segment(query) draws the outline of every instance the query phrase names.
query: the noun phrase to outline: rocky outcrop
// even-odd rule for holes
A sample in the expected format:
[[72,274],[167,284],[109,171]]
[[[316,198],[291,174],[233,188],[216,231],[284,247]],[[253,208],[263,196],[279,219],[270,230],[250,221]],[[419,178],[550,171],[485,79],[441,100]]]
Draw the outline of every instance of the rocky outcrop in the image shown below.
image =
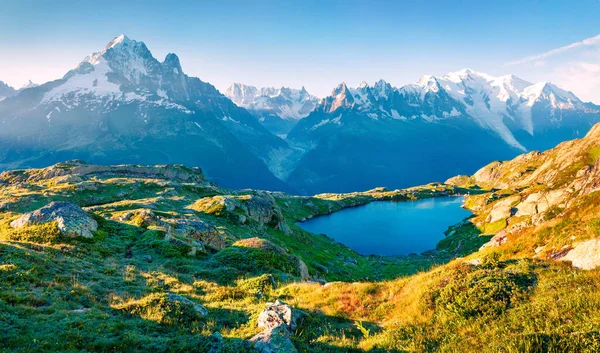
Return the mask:
[[305,315],[303,312],[293,309],[288,305],[278,300],[274,303],[267,303],[266,308],[259,314],[258,323],[258,327],[265,329],[263,331],[250,339],[254,347],[257,351],[262,353],[289,352],[298,352],[290,338],[298,326],[299,322]]
[[190,207],[197,211],[215,215],[221,217],[226,217],[235,220],[241,224],[246,224],[253,223],[277,229],[286,234],[291,233],[291,230],[285,221],[280,208],[271,193],[262,191],[258,191],[247,195],[232,195],[208,197],[199,200]]
[[293,353],[298,352],[291,339],[291,334],[289,330],[281,325],[272,329],[265,330],[251,338],[249,342],[253,343],[253,347],[257,352],[264,353]]
[[495,161],[482,168],[476,172],[473,176],[473,178],[477,184],[487,184],[496,181],[501,175],[499,170],[503,163],[499,161]]
[[505,243],[508,240],[507,235],[508,237],[508,232],[504,229],[495,234],[487,243],[486,243],[481,246],[480,249],[481,250],[491,247],[496,247],[500,246]]
[[566,206],[565,202],[571,194],[565,189],[559,189],[557,190],[553,190],[546,192],[539,192],[531,194],[522,202],[516,206],[517,209],[516,216],[532,216],[543,213],[549,210],[550,208],[555,206],[564,208]]
[[600,266],[600,239],[592,239],[578,244],[572,249],[564,256],[559,260],[566,261],[570,261],[574,267],[588,270],[596,268]]
[[501,200],[495,203],[488,217],[487,222],[492,223],[511,217],[513,214],[513,205],[520,200],[520,195],[514,195]]
[[35,211],[24,214],[19,218],[11,222],[10,226],[14,228],[19,228],[30,225],[35,225],[56,222],[61,233],[66,236],[92,238],[93,232],[97,230],[98,226],[97,222],[78,206],[72,203],[66,202],[53,202]]
[[537,214],[543,212],[549,208],[547,200],[543,197],[542,193],[533,193],[528,196],[525,200],[518,205],[517,209],[516,216],[532,216]]
[[157,226],[159,223],[159,218],[152,210],[146,209],[141,209],[143,210],[138,210],[132,213],[122,215],[122,219],[131,221],[137,226],[142,227]]
[[215,227],[210,224],[200,220],[176,219],[168,219],[161,223],[166,225],[168,237],[179,239],[188,239],[202,242],[200,243],[206,245],[216,250],[221,250],[226,246],[224,238]]
[[23,182],[27,181],[32,182],[57,178],[62,182],[69,179],[65,177],[71,176],[72,180],[77,180],[76,178],[96,176],[101,177],[113,176],[118,177],[133,177],[159,179],[163,179],[188,183],[204,183],[206,179],[201,169],[196,167],[191,168],[180,165],[160,165],[156,166],[136,165],[121,165],[109,166],[88,164],[79,160],[73,160],[41,169],[37,169],[10,171],[6,171],[0,174],[0,180],[4,180],[10,182]]

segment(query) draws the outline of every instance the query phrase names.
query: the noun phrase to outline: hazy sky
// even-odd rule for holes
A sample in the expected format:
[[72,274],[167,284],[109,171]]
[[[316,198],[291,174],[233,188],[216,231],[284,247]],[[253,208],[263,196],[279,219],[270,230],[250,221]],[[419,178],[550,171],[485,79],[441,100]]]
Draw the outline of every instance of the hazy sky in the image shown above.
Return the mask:
[[0,0],[0,80],[17,87],[22,86],[28,79],[40,83],[61,77],[90,53],[101,50],[113,37],[123,33],[134,39],[143,41],[161,62],[169,51],[178,54],[186,73],[213,84],[223,92],[233,81],[260,86],[305,86],[308,91],[319,96],[327,95],[340,81],[355,86],[364,80],[370,83],[382,78],[396,86],[412,83],[425,74],[441,75],[467,67],[494,75],[513,73],[532,82],[550,81],[574,92],[583,99],[600,103],[600,36],[600,0],[481,1],[349,1],[213,1],[207,2],[135,1],[52,1]]

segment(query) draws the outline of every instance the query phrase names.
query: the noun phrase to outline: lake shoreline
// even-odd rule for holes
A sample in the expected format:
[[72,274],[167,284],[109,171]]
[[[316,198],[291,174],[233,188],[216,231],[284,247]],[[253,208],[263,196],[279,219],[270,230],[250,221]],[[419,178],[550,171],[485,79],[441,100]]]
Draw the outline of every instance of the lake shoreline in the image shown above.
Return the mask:
[[[322,214],[301,222],[295,222],[298,226],[311,233],[324,235],[333,240],[346,246],[362,256],[374,256],[397,257],[433,255],[439,242],[444,239],[449,228],[471,217],[471,212],[464,208],[464,195],[447,195],[416,199],[394,200],[376,200],[346,208],[327,214]],[[390,247],[401,253],[389,253]]]

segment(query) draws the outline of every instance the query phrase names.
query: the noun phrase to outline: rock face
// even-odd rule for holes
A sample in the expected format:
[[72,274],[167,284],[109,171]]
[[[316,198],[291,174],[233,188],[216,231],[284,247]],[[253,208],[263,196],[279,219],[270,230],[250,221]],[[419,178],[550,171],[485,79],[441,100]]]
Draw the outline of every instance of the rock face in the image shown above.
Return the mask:
[[297,327],[301,318],[305,315],[303,312],[292,309],[289,305],[278,300],[274,303],[267,303],[265,308],[260,314],[258,320],[258,327],[264,328],[264,331],[251,338],[250,341],[254,343],[254,347],[257,351],[262,353],[289,352],[297,352],[290,338]]
[[72,203],[66,202],[53,202],[35,211],[27,213],[10,223],[10,227],[17,228],[29,225],[43,224],[53,222],[57,222],[59,231],[66,236],[92,238],[93,232],[97,230],[98,226],[97,222],[78,206]]

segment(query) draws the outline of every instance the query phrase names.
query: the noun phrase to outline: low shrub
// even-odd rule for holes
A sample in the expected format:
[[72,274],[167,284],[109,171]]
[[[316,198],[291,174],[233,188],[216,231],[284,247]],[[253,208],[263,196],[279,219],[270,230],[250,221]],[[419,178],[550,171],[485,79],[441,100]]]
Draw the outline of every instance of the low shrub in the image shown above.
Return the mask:
[[430,298],[438,316],[456,316],[467,318],[483,315],[499,315],[517,303],[524,301],[529,291],[535,283],[535,278],[524,260],[516,264],[510,265],[505,262],[499,262],[496,257],[483,259],[481,266],[464,265],[455,267],[439,289],[433,291]]
[[175,325],[184,325],[196,323],[202,318],[194,309],[193,304],[180,301],[170,300],[168,294],[164,293],[154,293],[135,301],[117,307],[134,315],[137,315],[147,320],[155,321],[162,324]]
[[28,226],[21,228],[7,230],[4,237],[8,240],[48,244],[58,243],[67,238],[61,236],[60,231],[56,222],[44,223],[46,224]]
[[232,246],[221,250],[213,256],[214,266],[223,266],[232,267],[244,272],[251,273],[265,273],[278,271],[298,276],[301,274],[297,265],[289,255],[261,249]]

